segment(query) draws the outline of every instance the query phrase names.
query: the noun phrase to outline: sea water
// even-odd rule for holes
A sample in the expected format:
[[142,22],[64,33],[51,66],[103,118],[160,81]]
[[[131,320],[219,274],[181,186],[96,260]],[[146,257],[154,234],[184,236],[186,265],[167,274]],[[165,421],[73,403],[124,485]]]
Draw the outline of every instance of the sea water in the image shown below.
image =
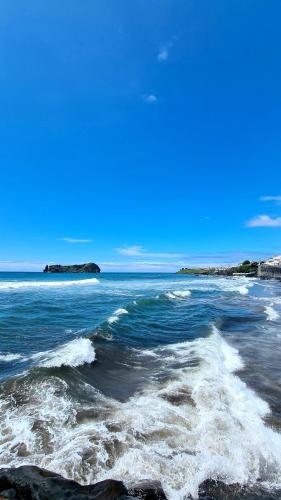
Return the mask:
[[233,278],[166,274],[149,274],[47,275],[40,273],[0,273],[0,372],[1,382],[0,405],[0,467],[36,464],[85,484],[108,478],[120,479],[127,484],[146,478],[160,480],[168,497],[172,499],[183,499],[188,495],[197,496],[199,484],[208,478],[251,486],[257,483],[270,490],[281,487],[281,318],[281,283],[242,277]]

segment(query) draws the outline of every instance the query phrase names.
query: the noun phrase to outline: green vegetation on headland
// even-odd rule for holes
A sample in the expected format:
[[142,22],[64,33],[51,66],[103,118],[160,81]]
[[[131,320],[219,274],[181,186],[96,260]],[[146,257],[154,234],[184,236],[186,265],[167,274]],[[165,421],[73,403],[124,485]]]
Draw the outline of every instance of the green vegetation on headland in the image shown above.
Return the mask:
[[99,273],[100,269],[98,265],[94,263],[88,263],[84,264],[64,265],[46,265],[43,271],[43,272],[48,273]]
[[258,262],[246,260],[236,266],[227,267],[223,268],[183,268],[176,273],[179,274],[190,274],[211,275],[225,275],[227,276],[240,275],[257,276],[258,270]]
[[215,268],[183,268],[176,272],[178,273],[175,274],[201,274],[206,275],[215,274]]

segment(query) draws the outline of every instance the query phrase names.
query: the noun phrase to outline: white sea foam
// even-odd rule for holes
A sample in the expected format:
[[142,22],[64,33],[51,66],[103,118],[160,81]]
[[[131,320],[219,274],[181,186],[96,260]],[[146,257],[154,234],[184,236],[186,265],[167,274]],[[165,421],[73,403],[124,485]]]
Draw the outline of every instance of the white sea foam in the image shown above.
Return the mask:
[[[207,276],[195,277],[182,275],[173,279],[169,279],[168,285],[170,290],[177,290],[179,286],[187,289],[191,291],[196,290],[204,292],[215,291],[230,292],[245,295],[249,293],[249,289],[258,283],[254,278],[250,278],[243,276],[230,277],[218,276]],[[140,282],[140,280],[131,280],[125,283],[120,284],[120,281],[112,282],[103,282],[103,293],[108,293],[118,295],[130,296],[132,295],[141,297],[147,290],[151,291],[151,288],[161,294],[166,290],[167,292],[167,279],[150,279],[148,278],[144,281]]]
[[45,288],[62,287],[78,285],[86,285],[99,283],[99,280],[95,278],[91,278],[87,279],[77,280],[53,281],[20,281],[0,282],[0,290],[17,290],[29,288]]
[[119,308],[114,312],[112,316],[109,317],[107,321],[108,321],[109,324],[112,324],[118,321],[120,316],[124,314],[128,314],[128,312],[127,310],[123,308]]
[[4,354],[5,353],[0,353],[0,362],[9,362],[18,360],[22,360],[24,357],[20,354],[15,353],[15,354],[10,353]]
[[269,300],[272,300],[272,304],[281,305],[281,297],[273,297],[275,298]]
[[[106,398],[100,394],[98,402],[93,404],[94,416],[79,421],[76,413],[83,408],[67,396],[67,384],[54,377],[28,387],[28,397],[19,405],[10,400],[2,401],[0,412],[1,439],[0,444],[0,464],[8,466],[33,463],[86,483],[111,477],[129,482],[149,478],[161,480],[169,499],[182,499],[190,494],[196,497],[199,484],[207,478],[222,480],[227,483],[252,484],[256,482],[269,487],[281,487],[281,435],[265,425],[263,419],[270,411],[268,405],[234,373],[244,365],[237,350],[224,341],[216,327],[210,337],[155,349],[154,354],[164,363],[165,369],[173,375],[161,381],[154,380],[141,391],[123,403]],[[102,410],[96,413],[97,406]],[[179,367],[175,369],[175,361]]]
[[249,292],[248,288],[245,286],[241,286],[237,288],[237,291],[242,295],[247,295]]
[[31,356],[31,359],[38,360],[38,366],[43,367],[54,367],[67,366],[76,367],[82,365],[86,363],[92,363],[95,359],[95,352],[94,348],[90,339],[84,338],[78,338],[71,341],[66,344],[61,346],[56,349],[40,353],[37,353]]
[[249,292],[249,288],[253,287],[255,283],[253,279],[250,279],[246,277],[225,278],[219,277],[192,279],[188,284],[189,289],[194,290],[207,291],[217,291],[238,293],[242,295],[247,295]]
[[[174,345],[170,347],[171,364],[180,359],[186,366],[174,373],[173,379],[157,387],[151,386],[140,394],[132,398],[117,411],[117,420],[123,430],[123,436],[119,440],[127,445],[127,451],[117,459],[108,476],[130,480],[150,477],[161,480],[169,497],[173,499],[182,499],[189,494],[196,496],[199,484],[209,477],[222,480],[228,483],[239,482],[243,484],[250,483],[260,480],[264,484],[281,484],[281,436],[264,425],[263,418],[270,412],[267,403],[262,400],[233,373],[244,366],[237,350],[227,344],[215,329],[213,335],[207,339],[200,339],[193,342]],[[182,399],[182,403],[174,405],[170,402],[175,395]],[[187,366],[194,358],[198,358],[199,364],[196,368]],[[164,353],[166,348],[156,350],[161,357]]]
[[188,290],[172,290],[174,291],[170,291],[165,294],[169,299],[182,299],[190,296],[191,294],[192,293]]
[[270,305],[265,307],[264,309],[267,316],[267,320],[269,321],[273,321],[277,320],[280,316],[278,312],[272,307],[273,304]]

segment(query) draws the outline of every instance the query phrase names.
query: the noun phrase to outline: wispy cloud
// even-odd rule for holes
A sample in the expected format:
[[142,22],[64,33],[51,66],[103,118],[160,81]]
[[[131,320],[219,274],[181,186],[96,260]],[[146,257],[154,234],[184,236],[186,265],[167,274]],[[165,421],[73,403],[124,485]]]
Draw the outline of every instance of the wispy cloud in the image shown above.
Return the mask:
[[185,255],[181,253],[167,252],[148,252],[143,246],[139,245],[134,245],[132,246],[127,246],[119,248],[116,249],[119,254],[127,256],[142,256],[146,257],[165,258],[181,258],[185,257]]
[[[169,56],[169,53],[174,44],[173,41],[171,41],[161,47],[157,55],[157,58],[159,62],[163,62],[167,60]],[[176,37],[173,37],[173,40],[176,40]]]
[[147,95],[143,95],[142,98],[144,102],[148,104],[152,104],[157,102],[157,97],[153,94],[149,94]]
[[116,248],[117,252],[123,255],[130,256],[138,256],[143,254],[143,247],[139,245],[135,245],[128,247]]
[[246,226],[249,227],[273,227],[271,228],[281,227],[281,217],[271,217],[267,215],[260,215],[253,218],[246,222]]
[[159,52],[157,57],[158,59],[158,61],[162,62],[167,60],[169,54],[168,49],[169,48],[163,47]]
[[88,239],[82,239],[67,237],[62,237],[64,238],[60,238],[60,240],[69,243],[74,243],[72,244],[79,243],[90,243],[94,240]]
[[100,265],[103,271],[128,272],[175,272],[183,266],[182,262],[144,261],[117,262],[113,262],[101,262]]
[[260,200],[263,201],[271,201],[276,202],[279,206],[281,203],[281,196],[261,196]]

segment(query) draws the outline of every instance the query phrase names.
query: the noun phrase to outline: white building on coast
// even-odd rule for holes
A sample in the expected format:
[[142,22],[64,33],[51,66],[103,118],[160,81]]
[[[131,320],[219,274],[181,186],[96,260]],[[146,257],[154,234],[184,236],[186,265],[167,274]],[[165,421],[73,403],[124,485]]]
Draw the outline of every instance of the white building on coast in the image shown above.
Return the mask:
[[281,255],[280,255],[273,257],[259,264],[258,272],[258,276],[262,278],[264,278],[271,279],[269,278],[281,279]]

